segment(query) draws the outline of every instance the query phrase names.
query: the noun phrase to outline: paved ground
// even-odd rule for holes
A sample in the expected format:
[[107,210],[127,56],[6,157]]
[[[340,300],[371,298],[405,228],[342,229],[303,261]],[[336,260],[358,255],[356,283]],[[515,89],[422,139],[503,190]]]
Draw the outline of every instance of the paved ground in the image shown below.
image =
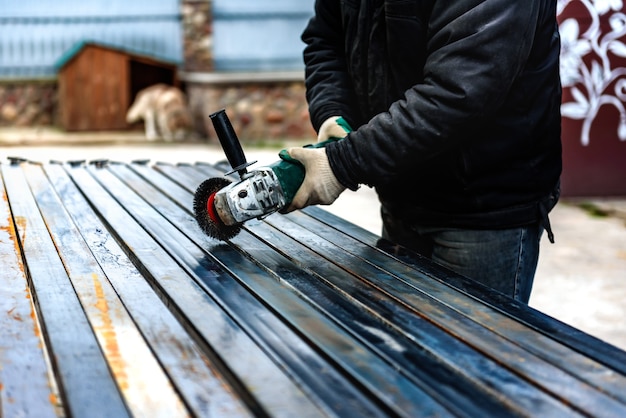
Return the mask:
[[[554,317],[626,350],[626,196],[614,199],[586,199],[574,201],[563,200],[550,215],[557,244],[551,245],[546,238],[542,242],[541,255],[530,305]],[[76,134],[70,135],[48,130],[0,130],[0,162],[5,163],[7,157],[18,156],[37,161],[108,158],[112,160],[128,162],[137,159],[147,159],[174,163],[204,161],[212,163],[225,158],[219,146],[197,142],[180,144],[146,143],[139,134]],[[345,192],[328,210],[375,233],[381,232],[376,194],[366,186],[355,192]],[[253,149],[246,147],[247,160],[258,160],[260,164],[274,162],[277,149]]]

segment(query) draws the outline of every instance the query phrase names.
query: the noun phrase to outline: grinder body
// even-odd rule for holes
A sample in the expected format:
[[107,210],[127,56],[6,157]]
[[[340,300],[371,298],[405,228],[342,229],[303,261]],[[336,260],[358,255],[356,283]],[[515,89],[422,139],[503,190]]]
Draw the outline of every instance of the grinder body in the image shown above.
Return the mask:
[[[227,175],[238,171],[241,180],[232,183],[224,178],[208,179],[199,186],[194,196],[194,210],[197,222],[206,234],[218,239],[229,239],[239,232],[241,224],[251,219],[260,219],[289,206],[304,180],[305,170],[301,162],[292,158],[285,149],[279,152],[279,160],[265,167],[247,171],[247,167],[254,163],[247,163],[240,144],[224,111],[223,110],[210,115],[216,132],[232,169]],[[322,148],[331,142],[340,140],[342,138],[331,138],[325,141],[305,146],[305,148]],[[347,122],[341,118],[336,122],[348,133],[352,130]]]
[[[246,173],[240,181],[229,185],[217,192],[214,199],[214,206],[222,222],[227,225],[234,225],[256,218],[262,218],[287,206],[291,203],[304,179],[305,173],[304,168],[300,162],[290,157],[286,150],[279,152],[280,160],[266,167],[261,167]],[[312,148],[321,148],[339,138],[334,138],[314,145],[305,146]]]

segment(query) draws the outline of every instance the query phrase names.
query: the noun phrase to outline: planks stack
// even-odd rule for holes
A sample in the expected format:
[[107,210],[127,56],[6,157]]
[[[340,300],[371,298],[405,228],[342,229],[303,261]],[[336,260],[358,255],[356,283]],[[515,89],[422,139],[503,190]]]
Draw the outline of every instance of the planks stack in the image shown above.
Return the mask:
[[222,174],[221,165],[93,162],[37,163],[15,159],[1,164],[0,239],[0,416],[58,417],[137,416],[163,417],[248,416],[295,417],[342,416],[626,416],[626,353],[618,349],[381,240],[374,235],[316,207],[251,222],[230,242],[218,242],[202,234],[192,215],[193,192],[204,179]]

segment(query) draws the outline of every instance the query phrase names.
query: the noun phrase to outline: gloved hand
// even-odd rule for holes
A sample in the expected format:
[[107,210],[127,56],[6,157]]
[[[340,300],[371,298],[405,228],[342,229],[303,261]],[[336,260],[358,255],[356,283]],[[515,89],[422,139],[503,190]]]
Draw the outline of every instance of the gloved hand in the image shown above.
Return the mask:
[[347,135],[348,131],[341,125],[337,122],[340,116],[333,116],[324,121],[320,128],[318,133],[317,142],[322,142],[332,137],[335,138],[343,138]]
[[293,199],[291,205],[281,212],[288,213],[296,209],[301,209],[307,206],[318,204],[327,205],[332,204],[345,189],[345,188],[336,178],[329,164],[325,148],[295,148],[288,149],[289,155],[303,164],[305,169],[305,177],[303,182]]

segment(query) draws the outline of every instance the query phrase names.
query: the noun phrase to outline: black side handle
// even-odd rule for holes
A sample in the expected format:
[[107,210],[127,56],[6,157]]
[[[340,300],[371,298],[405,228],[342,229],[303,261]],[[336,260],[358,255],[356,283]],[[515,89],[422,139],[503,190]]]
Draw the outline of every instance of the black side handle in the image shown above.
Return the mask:
[[237,171],[242,178],[247,172],[246,168],[256,162],[247,163],[246,157],[236,134],[224,109],[221,110],[210,115],[210,117],[221,145],[230,164],[232,169],[227,175]]

